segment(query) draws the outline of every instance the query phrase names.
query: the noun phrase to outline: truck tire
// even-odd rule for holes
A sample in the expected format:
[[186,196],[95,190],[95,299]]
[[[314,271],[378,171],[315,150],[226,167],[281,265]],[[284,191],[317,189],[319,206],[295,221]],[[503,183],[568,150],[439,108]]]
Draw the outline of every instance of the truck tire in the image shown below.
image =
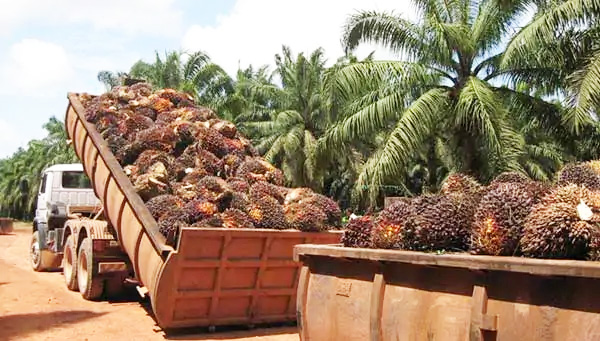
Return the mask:
[[69,290],[76,291],[78,290],[77,268],[78,268],[77,253],[75,244],[74,237],[72,234],[68,236],[64,246],[63,267],[63,273],[66,285]]
[[42,259],[43,255],[39,245],[40,245],[39,236],[39,231],[34,231],[31,239],[30,246],[30,260],[32,267],[34,271],[42,271],[47,270],[43,267],[44,263]]
[[97,263],[94,259],[93,252],[92,239],[86,237],[81,243],[77,259],[78,261],[77,277],[79,290],[85,300],[97,300],[102,294],[104,287],[104,279],[99,277],[97,271]]

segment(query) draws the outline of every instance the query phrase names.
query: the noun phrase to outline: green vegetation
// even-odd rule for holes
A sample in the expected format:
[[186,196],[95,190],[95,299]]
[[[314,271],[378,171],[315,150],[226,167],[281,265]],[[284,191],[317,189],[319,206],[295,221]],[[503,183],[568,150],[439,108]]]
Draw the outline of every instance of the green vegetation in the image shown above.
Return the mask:
[[43,140],[33,140],[29,142],[26,148],[20,148],[10,157],[0,161],[0,215],[29,220],[33,218],[41,172],[47,167],[59,163],[68,163],[77,162],[77,158],[71,146],[67,145],[67,137],[64,124],[53,116],[43,127],[49,133]]
[[[204,52],[187,53],[172,51],[149,62],[137,61],[128,72],[101,71],[97,78],[109,88],[141,78],[157,88],[173,88],[191,93],[200,104],[213,108],[220,116],[232,121],[251,139],[266,158],[284,171],[287,185],[310,187],[336,199],[343,206],[363,209],[380,207],[385,195],[412,195],[437,191],[448,174],[461,171],[485,183],[504,171],[518,172],[539,180],[553,181],[556,173],[565,163],[599,158],[600,132],[596,111],[600,104],[600,24],[600,3],[595,0],[412,0],[420,17],[413,23],[396,14],[364,11],[349,16],[341,36],[347,54],[332,65],[325,60],[323,49],[317,49],[308,54],[295,54],[286,46],[275,57],[274,66],[249,67],[230,76]],[[64,133],[48,128],[59,124],[55,119],[46,126],[50,134],[45,140],[31,142],[28,147],[1,161],[0,206],[2,213],[18,217],[30,213],[39,171],[47,164],[73,160],[73,156],[64,143]],[[397,60],[379,61],[370,57],[359,60],[351,53],[363,43],[375,43],[398,54]]]

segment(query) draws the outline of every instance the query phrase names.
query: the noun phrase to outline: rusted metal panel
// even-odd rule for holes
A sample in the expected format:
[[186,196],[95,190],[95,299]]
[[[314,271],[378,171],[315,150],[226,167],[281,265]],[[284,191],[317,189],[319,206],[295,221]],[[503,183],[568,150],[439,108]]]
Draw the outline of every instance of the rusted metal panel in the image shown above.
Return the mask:
[[203,326],[231,324],[253,324],[278,321],[295,321],[296,311],[298,277],[302,276],[299,262],[293,262],[293,242],[310,240],[314,243],[323,243],[340,242],[341,232],[311,233],[289,230],[280,231],[259,229],[182,228],[179,247],[169,256],[159,276],[158,285],[154,294],[153,309],[160,325],[170,327]]
[[298,245],[295,249],[295,258],[301,260],[307,272],[298,289],[298,304],[300,336],[302,340],[551,340],[600,340],[600,293],[597,289],[600,285],[600,262],[528,259],[522,258],[461,255],[438,255],[410,252],[343,248],[339,246]]

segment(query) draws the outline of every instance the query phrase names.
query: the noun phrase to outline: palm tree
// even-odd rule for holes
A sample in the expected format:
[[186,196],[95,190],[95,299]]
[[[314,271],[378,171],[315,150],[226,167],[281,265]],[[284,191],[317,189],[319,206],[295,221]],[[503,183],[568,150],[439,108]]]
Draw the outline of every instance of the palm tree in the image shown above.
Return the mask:
[[511,39],[501,60],[503,69],[516,70],[514,77],[521,80],[527,80],[534,78],[543,85],[543,89],[547,94],[560,93],[567,96],[569,107],[563,119],[574,133],[580,133],[585,126],[595,125],[594,116],[600,106],[600,46],[598,42],[600,37],[600,26],[598,20],[600,16],[600,2],[596,0],[530,0],[521,2],[536,5],[537,11],[532,20]]
[[316,143],[327,125],[329,116],[323,97],[323,77],[326,70],[322,49],[315,50],[308,57],[301,53],[294,57],[290,49],[284,46],[281,54],[275,56],[276,68],[274,73],[280,80],[281,86],[259,79],[246,82],[245,86],[252,98],[258,99],[258,105],[251,107],[250,112],[240,118],[244,132],[258,142],[258,148],[268,160],[281,167],[289,184],[297,187],[306,186],[320,188],[322,184],[322,174],[317,171],[315,153]]
[[[353,64],[342,69],[335,78],[336,88],[352,103],[325,135],[320,143],[331,148],[371,136],[385,137],[380,147],[365,163],[355,184],[355,192],[360,198],[367,195],[370,202],[375,204],[383,186],[391,180],[405,179],[412,163],[422,155],[426,155],[429,187],[433,188],[441,168],[469,173],[484,181],[502,171],[526,172],[522,159],[525,144],[517,123],[519,117],[537,117],[543,126],[561,130],[558,110],[546,103],[544,113],[532,112],[532,108],[541,105],[539,100],[512,87],[501,87],[497,85],[511,75],[510,70],[499,69],[499,63],[503,55],[502,42],[511,31],[513,23],[527,8],[525,1],[475,0],[412,0],[420,15],[419,21],[415,23],[393,14],[367,11],[352,15],[347,22],[342,40],[347,51],[351,51],[364,42],[373,42],[384,46],[401,56],[399,61],[377,61]],[[519,102],[518,106],[509,107],[510,101]],[[352,100],[361,90],[364,95]],[[364,93],[365,85],[372,90]]]
[[0,161],[0,214],[22,219],[28,219],[32,217],[36,199],[41,173],[43,169],[54,164],[76,162],[77,158],[73,150],[66,142],[67,138],[64,123],[52,116],[43,126],[49,134],[42,140],[33,140],[29,142],[26,149],[19,149],[10,157]]
[[226,104],[228,95],[233,92],[233,80],[221,67],[211,61],[209,57],[204,52],[186,53],[172,51],[165,54],[164,61],[157,52],[153,63],[148,63],[141,60],[133,65],[128,75],[134,78],[146,80],[157,88],[171,88],[184,91],[193,95],[200,104],[208,106],[220,112]]

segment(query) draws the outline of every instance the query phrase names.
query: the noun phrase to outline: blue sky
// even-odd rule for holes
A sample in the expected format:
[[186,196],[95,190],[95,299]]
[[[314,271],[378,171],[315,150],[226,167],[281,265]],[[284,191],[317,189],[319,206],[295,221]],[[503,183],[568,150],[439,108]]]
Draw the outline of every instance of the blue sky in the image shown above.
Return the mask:
[[[282,43],[290,46],[294,52],[311,51],[319,47],[325,48],[326,56],[332,61],[343,54],[339,41],[342,26],[348,15],[360,9],[394,11],[409,17],[409,0],[338,1],[301,0],[120,0],[60,0],[48,1],[26,0],[0,0],[0,109],[0,158],[9,156],[32,139],[45,137],[42,125],[53,115],[62,120],[67,104],[66,95],[68,91],[100,93],[105,89],[96,79],[99,70],[127,71],[133,63],[140,59],[151,61],[156,50],[162,54],[167,50],[204,51],[233,75],[239,66],[272,64],[274,54],[280,52]],[[358,54],[365,55],[375,47],[363,47]],[[384,52],[375,55],[384,58],[390,57]]]

